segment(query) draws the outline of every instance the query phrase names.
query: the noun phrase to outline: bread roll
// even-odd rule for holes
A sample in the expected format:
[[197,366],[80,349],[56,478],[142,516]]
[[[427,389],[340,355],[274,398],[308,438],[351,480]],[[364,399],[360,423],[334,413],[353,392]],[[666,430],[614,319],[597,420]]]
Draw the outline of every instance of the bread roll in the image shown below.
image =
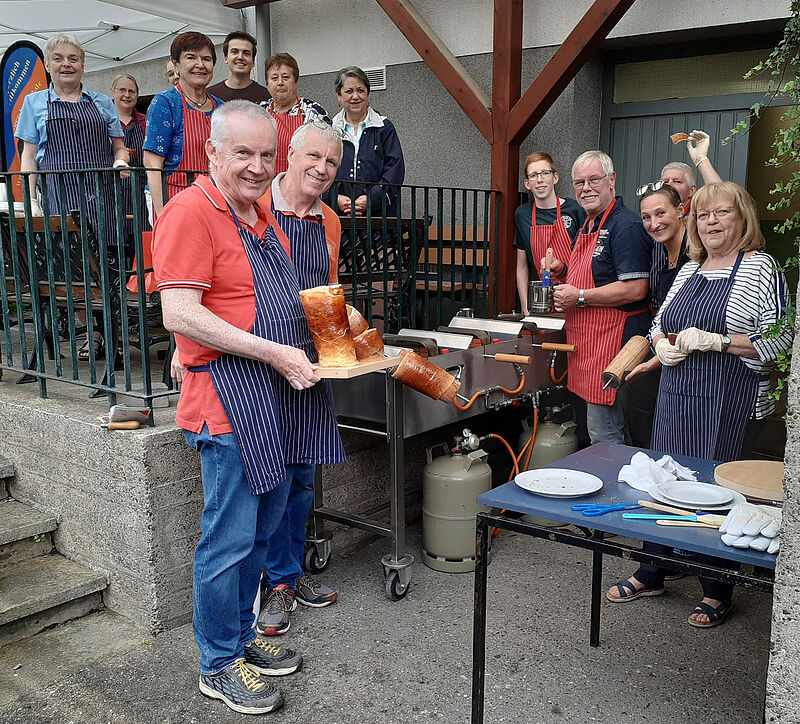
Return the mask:
[[685,133],[674,133],[670,137],[674,145],[676,145],[681,142],[688,141],[690,137]]
[[317,287],[301,291],[300,296],[306,318],[319,359],[319,364],[324,367],[349,367],[357,364],[353,338],[348,321],[344,292],[341,285]]
[[376,328],[371,328],[360,334],[354,337],[356,355],[359,362],[379,360],[384,358],[384,349],[383,340]]
[[461,383],[444,370],[409,350],[402,350],[401,355],[401,361],[392,371],[393,378],[410,387],[434,399],[441,400],[447,403],[452,403]]
[[350,305],[346,305],[349,323],[353,336],[356,337],[369,329],[369,325],[360,312]]

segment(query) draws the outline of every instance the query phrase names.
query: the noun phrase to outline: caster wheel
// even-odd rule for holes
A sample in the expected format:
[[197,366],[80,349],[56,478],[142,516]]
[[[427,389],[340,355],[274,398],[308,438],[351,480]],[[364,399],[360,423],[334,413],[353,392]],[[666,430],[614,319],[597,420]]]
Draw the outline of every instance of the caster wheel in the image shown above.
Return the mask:
[[400,580],[398,572],[396,570],[390,572],[385,579],[385,592],[388,598],[393,601],[398,601],[402,599],[407,595],[410,585],[403,585]]
[[304,569],[309,573],[314,574],[318,574],[324,571],[330,563],[330,555],[323,559],[319,555],[315,545],[311,545],[306,548],[304,556]]

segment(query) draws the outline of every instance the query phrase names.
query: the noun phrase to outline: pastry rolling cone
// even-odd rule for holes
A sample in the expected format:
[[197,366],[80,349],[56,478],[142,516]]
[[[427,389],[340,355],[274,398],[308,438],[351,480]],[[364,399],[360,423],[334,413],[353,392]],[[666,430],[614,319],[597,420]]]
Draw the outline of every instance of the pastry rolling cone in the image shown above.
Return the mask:
[[402,350],[401,355],[401,361],[392,371],[393,378],[410,387],[434,399],[449,403],[453,402],[461,383],[447,372],[425,359],[409,350]]
[[354,344],[347,313],[344,292],[341,285],[317,287],[301,291],[300,296],[307,322],[319,359],[319,364],[324,367],[349,367],[357,364]]
[[369,325],[361,313],[356,309],[350,305],[346,305],[346,306],[350,328],[354,337],[355,337],[363,333],[369,329]]
[[356,356],[359,362],[363,362],[376,360],[384,358],[384,348],[383,341],[379,332],[375,328],[371,328],[354,337],[354,341]]
[[670,137],[674,145],[676,145],[681,142],[689,141],[689,136],[685,133],[679,132],[681,133],[673,133]]

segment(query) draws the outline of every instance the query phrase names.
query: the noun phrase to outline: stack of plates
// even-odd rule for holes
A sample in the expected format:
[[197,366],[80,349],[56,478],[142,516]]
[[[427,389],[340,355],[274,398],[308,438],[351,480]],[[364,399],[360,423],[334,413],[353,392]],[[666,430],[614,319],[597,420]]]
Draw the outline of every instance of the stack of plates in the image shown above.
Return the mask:
[[745,497],[738,492],[712,484],[706,483],[679,481],[657,484],[651,488],[650,493],[655,500],[672,506],[694,510],[698,509],[706,511],[724,511],[728,510],[738,503],[745,502]]

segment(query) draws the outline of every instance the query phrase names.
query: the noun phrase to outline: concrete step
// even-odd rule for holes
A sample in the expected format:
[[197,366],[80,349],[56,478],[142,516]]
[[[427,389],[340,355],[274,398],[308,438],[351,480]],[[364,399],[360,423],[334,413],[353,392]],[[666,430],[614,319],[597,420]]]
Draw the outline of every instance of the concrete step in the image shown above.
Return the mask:
[[102,607],[102,591],[107,585],[106,574],[96,572],[56,554],[25,560],[0,570],[0,646],[32,635],[51,625],[77,618]]
[[56,519],[14,499],[0,500],[0,570],[25,560],[51,553],[53,549],[53,542],[51,533],[57,526]]
[[8,488],[8,484],[15,474],[15,468],[13,464],[4,457],[0,456],[0,500],[8,498],[10,494]]

